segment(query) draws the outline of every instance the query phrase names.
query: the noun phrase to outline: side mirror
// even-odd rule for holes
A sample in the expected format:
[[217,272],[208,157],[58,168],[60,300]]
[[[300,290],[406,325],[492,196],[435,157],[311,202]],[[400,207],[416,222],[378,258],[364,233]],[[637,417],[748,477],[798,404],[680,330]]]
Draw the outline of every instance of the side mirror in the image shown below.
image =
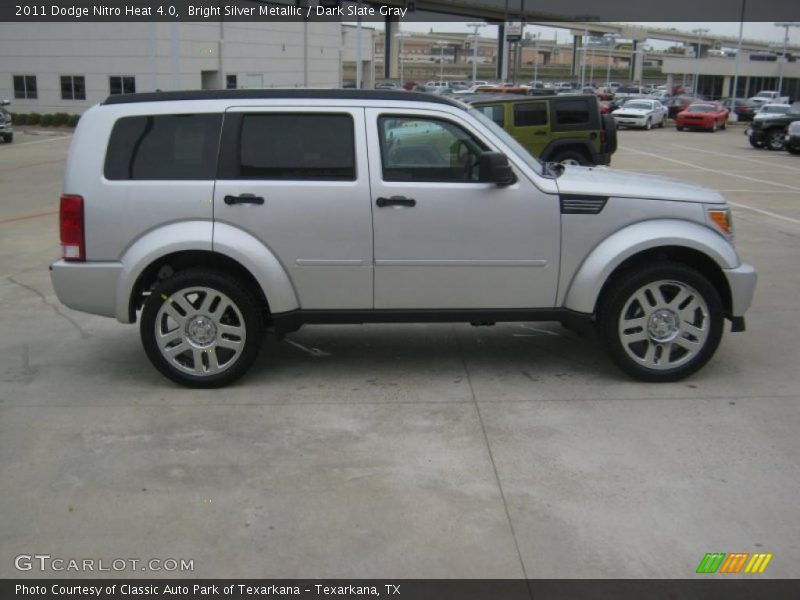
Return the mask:
[[516,178],[505,154],[498,152],[487,151],[480,154],[478,158],[479,176],[479,181],[495,183],[499,186],[505,186],[510,185],[516,182]]

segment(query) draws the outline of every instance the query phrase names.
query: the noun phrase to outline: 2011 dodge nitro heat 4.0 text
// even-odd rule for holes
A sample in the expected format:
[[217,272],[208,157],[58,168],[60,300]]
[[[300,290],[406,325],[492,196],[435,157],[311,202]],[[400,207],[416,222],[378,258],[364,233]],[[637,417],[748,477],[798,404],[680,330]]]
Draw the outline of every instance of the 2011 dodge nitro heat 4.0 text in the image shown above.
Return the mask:
[[596,327],[614,362],[631,376],[648,381],[672,381],[695,372],[711,358],[721,340],[725,318],[740,332],[756,285],[756,272],[736,254],[730,209],[720,193],[689,183],[613,170],[540,162],[482,111],[445,98],[410,92],[371,92],[352,90],[229,90],[117,95],[83,113],[71,145],[59,210],[63,258],[51,266],[52,283],[60,301],[72,308],[132,323],[138,319],[144,351],[158,370],[170,379],[194,387],[221,387],[244,374],[258,355],[265,329],[281,336],[306,324],[389,322],[441,322],[558,321],[571,328]]

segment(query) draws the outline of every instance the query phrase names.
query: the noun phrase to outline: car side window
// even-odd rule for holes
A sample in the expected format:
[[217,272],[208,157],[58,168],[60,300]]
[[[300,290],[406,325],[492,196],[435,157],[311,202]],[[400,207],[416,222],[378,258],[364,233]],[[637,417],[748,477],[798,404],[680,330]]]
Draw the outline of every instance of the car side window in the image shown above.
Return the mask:
[[327,114],[247,113],[242,115],[239,149],[238,178],[247,179],[295,180],[356,180],[354,128],[352,117],[348,114]]
[[504,105],[486,105],[477,107],[475,108],[499,126],[504,127]]
[[378,121],[384,181],[469,182],[479,182],[478,156],[488,148],[460,126],[444,119],[404,116],[385,116]]
[[112,130],[107,149],[104,170],[105,177],[110,180],[213,180],[215,176],[220,130],[222,119],[221,114],[183,114],[179,115],[157,115],[125,117],[116,121]]
[[548,124],[547,111],[547,104],[544,102],[535,102],[529,103],[519,103],[514,105],[514,124],[516,127],[535,126],[544,126]]
[[589,105],[587,101],[583,99],[576,99],[574,100],[565,101],[555,103],[555,120],[560,125],[589,125],[590,117]]

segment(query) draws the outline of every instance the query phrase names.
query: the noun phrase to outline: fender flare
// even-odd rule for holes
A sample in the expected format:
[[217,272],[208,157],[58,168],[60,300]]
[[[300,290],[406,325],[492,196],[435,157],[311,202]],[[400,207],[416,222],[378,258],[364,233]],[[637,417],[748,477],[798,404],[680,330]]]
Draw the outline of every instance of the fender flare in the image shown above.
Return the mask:
[[689,248],[702,253],[710,258],[722,269],[730,269],[737,268],[741,262],[733,246],[724,238],[707,227],[686,221],[665,219],[653,221],[646,221],[625,227],[605,239],[590,252],[575,273],[564,295],[563,306],[574,311],[589,314],[594,313],[598,297],[607,280],[617,268],[627,259],[646,250],[668,246]]
[[596,155],[591,142],[588,138],[561,138],[553,140],[547,144],[540,155],[540,159],[546,161],[550,160],[553,156],[566,147],[575,147],[586,153],[589,159],[593,162]]
[[126,249],[120,259],[122,268],[118,278],[115,299],[115,316],[121,323],[131,323],[130,309],[130,299],[137,281],[147,267],[164,256],[183,251],[213,251],[221,253],[238,262],[251,273],[261,287],[275,313],[299,308],[297,296],[286,271],[271,251],[263,244],[251,235],[229,225],[199,220],[172,223],[147,232]]

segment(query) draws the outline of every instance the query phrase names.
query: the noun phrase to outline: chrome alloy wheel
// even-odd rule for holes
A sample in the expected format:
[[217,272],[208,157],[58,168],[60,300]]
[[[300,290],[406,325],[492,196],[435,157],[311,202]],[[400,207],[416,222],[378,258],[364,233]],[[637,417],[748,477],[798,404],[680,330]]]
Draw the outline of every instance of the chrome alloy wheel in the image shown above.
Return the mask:
[[164,298],[155,318],[155,340],[158,348],[165,360],[174,367],[195,376],[207,376],[219,373],[234,365],[244,349],[246,337],[246,327],[241,311],[226,294],[208,287],[188,287],[180,290]]
[[692,360],[703,348],[709,335],[710,325],[709,308],[703,297],[694,289],[682,282],[663,280],[642,285],[626,302],[620,316],[618,330],[620,342],[625,352],[637,363],[649,369],[664,370],[678,367]]

